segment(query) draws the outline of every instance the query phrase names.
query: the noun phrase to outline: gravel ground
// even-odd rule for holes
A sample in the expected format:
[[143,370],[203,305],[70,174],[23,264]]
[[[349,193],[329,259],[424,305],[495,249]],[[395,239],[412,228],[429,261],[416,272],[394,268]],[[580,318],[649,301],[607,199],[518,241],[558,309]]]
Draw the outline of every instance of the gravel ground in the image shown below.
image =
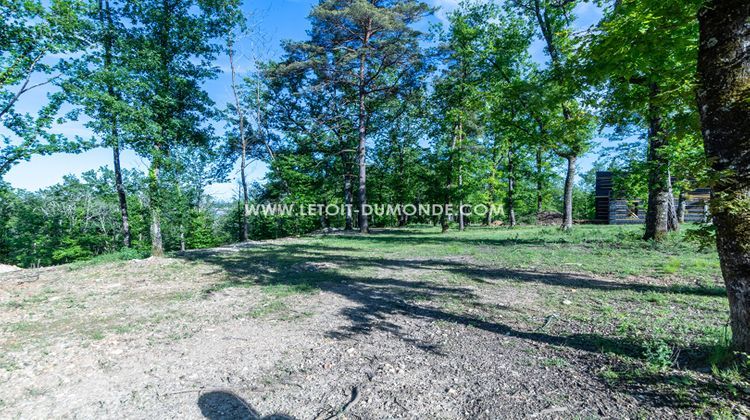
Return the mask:
[[[652,391],[635,392],[610,386],[598,375],[606,361],[603,354],[571,346],[547,333],[535,308],[546,293],[544,287],[524,288],[424,280],[438,278],[453,261],[424,261],[411,259],[362,268],[358,277],[342,268],[346,259],[291,264],[258,263],[258,254],[231,247],[171,259],[135,261],[77,268],[63,267],[0,274],[0,368],[0,418],[284,418],[307,419],[340,418],[665,418],[693,416],[691,409],[669,404]],[[240,279],[262,280],[270,275],[280,278],[319,276],[324,279],[303,293],[252,283],[235,283]],[[455,303],[466,310],[450,311]]]

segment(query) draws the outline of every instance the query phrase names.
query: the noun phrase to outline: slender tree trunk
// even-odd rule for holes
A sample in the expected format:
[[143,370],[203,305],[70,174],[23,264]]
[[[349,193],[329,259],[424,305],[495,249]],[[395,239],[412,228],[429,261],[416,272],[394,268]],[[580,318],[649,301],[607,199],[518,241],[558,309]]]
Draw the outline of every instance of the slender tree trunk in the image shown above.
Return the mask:
[[[130,248],[132,245],[131,233],[129,223],[129,217],[126,193],[123,182],[120,160],[120,150],[119,145],[115,144],[113,148],[113,155],[115,179],[115,184],[118,196],[123,234],[123,243],[125,247]],[[116,132],[116,127],[112,129]]]
[[453,167],[454,155],[457,142],[457,133],[454,132],[451,143],[448,160],[448,166],[446,184],[446,193],[445,197],[444,210],[441,216],[441,226],[443,234],[449,230],[449,221],[448,212],[452,196]]
[[[162,160],[168,150],[169,145],[166,133],[166,127],[172,118],[172,111],[168,109],[163,109],[156,116],[156,120],[160,127],[160,137],[153,145],[148,178],[149,200],[149,207],[151,218],[151,225],[150,230],[152,246],[152,257],[160,258],[164,256],[164,250],[161,223],[162,196],[159,181]],[[173,6],[166,0],[162,0],[162,6],[163,22],[159,29],[160,59],[160,75],[161,83],[157,88],[167,93],[171,93],[171,79],[169,74],[170,52],[171,48],[169,38],[172,27],[171,23],[172,11]]]
[[485,215],[485,219],[484,224],[487,226],[491,226],[493,221],[492,216],[492,212],[489,210],[491,209],[495,199],[495,194],[493,182],[488,185],[488,192],[489,200],[487,203],[488,212]]
[[463,184],[463,176],[462,169],[463,171],[462,160],[463,136],[463,124],[459,118],[458,133],[458,143],[457,147],[458,159],[458,194],[460,198],[459,201],[459,231],[465,231],[465,216],[463,212],[463,208],[464,204],[463,199],[464,195]]
[[248,142],[245,131],[245,121],[244,114],[236,81],[236,70],[234,62],[233,35],[230,31],[227,41],[227,49],[231,72],[231,87],[234,99],[238,123],[241,151],[241,158],[240,177],[243,196],[243,203],[244,211],[241,218],[242,220],[240,230],[240,240],[244,242],[248,241],[248,224],[249,202],[248,190],[246,177],[247,155]]
[[[543,38],[544,38],[553,68],[557,70],[559,75],[562,60],[561,54],[557,47],[554,38],[558,33],[550,23],[549,18],[541,0],[533,0],[532,7]],[[575,170],[575,162],[577,157],[574,153],[567,156],[562,156],[567,159],[568,165],[566,177],[563,204],[563,223],[561,227],[562,230],[568,230],[572,229],[573,223],[572,211],[573,203],[573,194]],[[568,107],[564,103],[561,105],[564,121],[571,121],[571,113]],[[560,76],[558,76],[558,80],[562,81]]]
[[149,207],[151,218],[151,225],[150,229],[152,248],[151,256],[159,258],[164,256],[164,252],[161,225],[161,206],[159,180],[159,161],[160,157],[154,155],[149,171]]
[[575,172],[575,166],[577,157],[573,155],[566,157],[567,161],[567,170],[564,191],[564,202],[563,221],[561,229],[566,230],[572,229],[573,223],[573,196]]
[[663,130],[661,110],[656,104],[660,90],[658,86],[652,83],[650,87],[648,116],[649,120],[649,129],[648,133],[649,145],[647,160],[649,166],[648,187],[649,191],[647,211],[646,215],[644,240],[663,240],[674,225],[676,218],[676,210],[674,204],[674,198],[671,192],[671,183],[667,159],[663,154],[663,149],[666,145],[666,138]]
[[241,217],[242,223],[241,222],[240,237],[242,242],[245,242],[249,240],[249,198],[246,174],[246,152],[247,150],[246,143],[243,143],[241,158],[240,178],[241,182],[243,209]]
[[184,225],[180,224],[179,228],[180,236],[180,249],[183,254],[186,250],[186,246],[185,233]]
[[669,196],[667,218],[669,231],[678,231],[680,226],[679,220],[677,216],[677,207],[675,202],[674,193],[672,186],[671,177],[671,173],[672,172],[668,171],[668,186]]
[[512,142],[509,142],[507,158],[508,158],[508,205],[509,227],[513,227],[517,225],[515,214],[515,202],[514,198],[515,182],[515,174],[514,161],[513,146]]
[[[110,132],[113,155],[113,162],[115,177],[115,186],[118,196],[121,219],[121,226],[123,237],[123,245],[127,248],[132,247],[132,242],[130,228],[126,192],[123,184],[120,157],[120,141],[117,123],[117,117],[113,114],[111,110],[106,110],[110,117],[111,130]],[[100,0],[99,4],[100,16],[100,22],[103,30],[107,30],[104,37],[104,67],[105,71],[110,71],[112,67],[114,40],[114,27],[112,19],[110,5],[108,0],[102,1]],[[108,80],[107,85],[108,94],[112,99],[117,96],[113,85]]]
[[344,207],[345,215],[345,230],[349,231],[353,230],[353,217],[352,213],[354,197],[353,198],[352,181],[352,165],[348,154],[343,154],[342,157],[344,161],[344,167],[343,190],[345,209]]
[[699,84],[698,98],[706,155],[711,163],[715,181],[711,209],[717,231],[717,247],[729,301],[733,345],[736,350],[750,354],[750,152],[750,55],[750,4],[745,0],[711,0],[699,12],[700,37],[698,57]]
[[367,127],[366,92],[365,80],[366,74],[366,63],[368,56],[366,48],[369,48],[370,26],[372,22],[368,22],[368,27],[363,44],[363,50],[360,54],[359,73],[358,100],[359,101],[358,130],[359,139],[358,150],[359,182],[358,196],[359,202],[359,227],[360,233],[364,234],[368,233],[368,221],[365,209],[367,204],[366,183],[366,134]]
[[538,145],[536,152],[536,211],[539,215],[543,210],[543,164],[542,147]]

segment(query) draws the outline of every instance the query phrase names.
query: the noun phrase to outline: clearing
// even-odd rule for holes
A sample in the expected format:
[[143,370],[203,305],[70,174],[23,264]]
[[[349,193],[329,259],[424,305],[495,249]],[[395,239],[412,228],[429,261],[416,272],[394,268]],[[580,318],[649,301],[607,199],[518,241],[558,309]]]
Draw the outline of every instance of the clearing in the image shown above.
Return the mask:
[[0,274],[0,410],[2,417],[251,418],[470,418],[729,417],[750,415],[748,381],[737,368],[711,367],[726,354],[728,312],[716,254],[679,240],[657,245],[640,242],[638,227],[580,226],[567,235],[554,228],[478,229],[442,235],[434,228],[379,230],[370,235],[330,235],[277,240],[191,252],[161,260],[97,262]]

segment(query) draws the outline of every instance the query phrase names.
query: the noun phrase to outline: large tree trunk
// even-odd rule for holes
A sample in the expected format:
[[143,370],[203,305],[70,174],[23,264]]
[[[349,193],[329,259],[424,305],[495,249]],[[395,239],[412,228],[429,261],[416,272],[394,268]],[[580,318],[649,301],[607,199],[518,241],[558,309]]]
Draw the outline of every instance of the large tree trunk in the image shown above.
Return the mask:
[[514,160],[513,150],[513,146],[511,141],[508,148],[508,198],[507,202],[508,206],[509,224],[510,228],[516,226],[515,207],[514,195],[515,185]]
[[648,178],[648,204],[646,216],[644,240],[654,240],[659,241],[664,239],[668,233],[676,227],[676,210],[671,188],[671,183],[667,159],[662,150],[667,144],[667,140],[663,130],[661,110],[656,104],[661,89],[655,84],[650,84],[649,89],[649,103],[648,118],[649,122],[648,139],[648,151],[647,160],[649,173]]
[[564,202],[563,221],[561,229],[566,230],[572,229],[573,223],[573,196],[575,172],[575,166],[577,157],[572,155],[567,157],[567,170],[564,191]]
[[699,12],[700,36],[698,59],[699,83],[698,98],[705,149],[715,177],[711,210],[717,230],[717,246],[729,301],[733,346],[739,351],[750,353],[750,25],[750,4],[745,0],[712,0]]

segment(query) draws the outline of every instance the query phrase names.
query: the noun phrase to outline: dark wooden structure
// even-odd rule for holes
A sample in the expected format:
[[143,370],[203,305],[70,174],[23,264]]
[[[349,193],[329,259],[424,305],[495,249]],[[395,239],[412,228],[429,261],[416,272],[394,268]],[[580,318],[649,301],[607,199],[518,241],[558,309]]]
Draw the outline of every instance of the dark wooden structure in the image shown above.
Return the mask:
[[[598,171],[596,175],[595,196],[595,222],[602,224],[637,224],[644,223],[646,210],[644,203],[639,200],[635,200],[613,196],[613,173],[608,171]],[[686,222],[697,222],[704,221],[707,216],[707,203],[710,197],[710,188],[700,188],[689,192],[685,196],[684,209],[684,217]],[[674,201],[678,203],[677,196]]]

